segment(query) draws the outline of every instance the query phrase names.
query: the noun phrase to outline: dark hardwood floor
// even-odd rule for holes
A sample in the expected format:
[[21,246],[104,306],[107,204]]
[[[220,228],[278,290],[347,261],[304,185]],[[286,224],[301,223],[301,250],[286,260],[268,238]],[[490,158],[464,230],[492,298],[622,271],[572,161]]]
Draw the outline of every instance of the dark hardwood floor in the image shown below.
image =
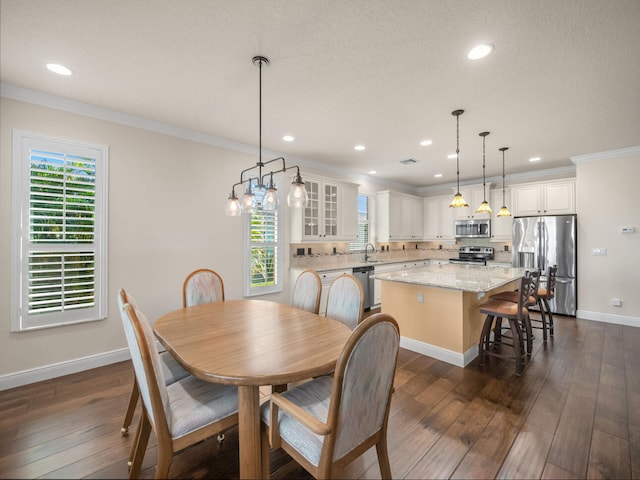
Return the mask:
[[[640,478],[640,329],[557,316],[555,337],[545,347],[538,330],[534,344],[534,351],[522,377],[515,376],[513,363],[491,357],[483,368],[475,362],[463,369],[405,350],[400,351],[388,437],[393,478],[423,479],[428,478]],[[129,361],[2,392],[0,392],[0,478],[126,478],[127,458],[133,435],[123,438],[119,432],[134,376]],[[172,478],[238,478],[238,437],[236,427],[228,430],[222,445],[212,438],[176,455],[170,472]],[[374,451],[369,451],[339,474],[341,478],[380,478]],[[273,451],[271,469],[273,478],[311,478],[282,451]],[[155,441],[152,434],[141,477],[153,478],[156,455]]]

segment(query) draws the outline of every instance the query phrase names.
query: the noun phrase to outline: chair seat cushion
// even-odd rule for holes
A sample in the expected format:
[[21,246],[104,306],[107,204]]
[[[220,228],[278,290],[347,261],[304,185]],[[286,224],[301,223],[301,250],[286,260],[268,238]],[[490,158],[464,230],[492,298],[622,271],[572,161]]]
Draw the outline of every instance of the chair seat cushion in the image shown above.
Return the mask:
[[[280,394],[321,421],[326,423],[331,395],[331,390],[333,382],[333,378],[329,376],[321,376]],[[279,417],[280,435],[283,440],[291,445],[298,451],[313,465],[318,466],[324,438],[312,432],[306,428],[298,421],[293,419],[279,408]],[[261,406],[261,419],[266,425],[270,425],[270,414],[269,401]]]
[[[513,302],[496,300],[492,299],[480,305],[480,312],[489,315],[505,318],[513,318],[518,316],[518,304]],[[528,313],[526,308],[523,308],[523,314]]]
[[542,298],[544,297],[550,296],[547,298],[553,298],[554,296],[554,292],[552,291],[549,295],[547,288],[542,287],[538,289],[538,296]]
[[160,364],[162,369],[166,385],[169,385],[185,377],[189,376],[189,373],[183,369],[179,363],[172,357],[170,353],[165,351],[159,354],[160,360],[161,360]]
[[171,416],[167,419],[172,437],[177,438],[236,413],[238,408],[238,390],[237,386],[218,384],[202,381],[191,375],[167,386],[167,390],[171,412]]

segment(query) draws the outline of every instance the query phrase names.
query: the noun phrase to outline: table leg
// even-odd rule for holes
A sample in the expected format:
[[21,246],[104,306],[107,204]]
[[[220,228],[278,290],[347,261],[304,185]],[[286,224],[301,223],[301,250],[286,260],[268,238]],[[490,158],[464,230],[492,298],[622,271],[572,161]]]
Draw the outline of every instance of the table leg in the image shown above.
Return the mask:
[[238,406],[239,440],[240,479],[257,479],[262,477],[260,417],[259,387],[255,386],[238,386]]

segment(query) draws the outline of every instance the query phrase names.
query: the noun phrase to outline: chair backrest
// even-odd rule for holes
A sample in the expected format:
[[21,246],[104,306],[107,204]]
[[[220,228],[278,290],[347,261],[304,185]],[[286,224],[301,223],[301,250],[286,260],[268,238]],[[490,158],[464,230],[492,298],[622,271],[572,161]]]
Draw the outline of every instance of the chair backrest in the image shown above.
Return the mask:
[[535,306],[538,302],[538,291],[540,283],[541,273],[539,269],[535,271],[529,271],[525,272],[525,276],[529,276],[531,279],[531,283],[529,284],[528,295],[528,301],[527,306]]
[[320,277],[314,270],[304,270],[298,277],[294,287],[292,299],[292,306],[304,310],[317,314],[319,310],[321,291],[322,286]]
[[337,362],[327,420],[332,432],[325,440],[320,461],[332,463],[339,460],[356,447],[381,431],[385,436],[399,347],[400,337],[398,325],[394,318],[387,314],[379,313],[371,316],[358,325],[347,342]]
[[364,300],[364,291],[362,285],[358,279],[353,275],[345,274],[334,279],[329,288],[327,296],[327,306],[325,316],[341,322],[348,326],[351,330],[355,329],[362,319]]
[[555,297],[556,278],[558,268],[557,265],[549,267],[547,272],[546,293],[546,297],[548,301]]
[[170,435],[168,426],[171,422],[171,414],[165,380],[158,353],[152,328],[146,317],[129,302],[132,298],[122,288],[117,296],[124,329],[132,360],[141,398],[150,421],[157,435]]
[[528,315],[528,311],[527,307],[531,305],[531,299],[534,295],[534,282],[533,277],[537,274],[539,279],[539,272],[533,272],[527,271],[523,277],[521,277],[520,281],[518,301],[518,320],[520,321]]
[[199,269],[190,273],[186,278],[183,284],[183,305],[184,307],[224,300],[224,284],[221,276],[215,271],[208,269]]

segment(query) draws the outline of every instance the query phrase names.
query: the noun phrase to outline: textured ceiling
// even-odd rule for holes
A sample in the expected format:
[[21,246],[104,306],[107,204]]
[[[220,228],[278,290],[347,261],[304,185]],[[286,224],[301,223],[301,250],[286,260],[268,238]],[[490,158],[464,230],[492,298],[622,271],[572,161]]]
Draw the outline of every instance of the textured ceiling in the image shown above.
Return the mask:
[[[1,37],[0,73],[2,82],[148,118],[250,145],[258,144],[258,70],[250,61],[255,54],[268,57],[271,64],[263,69],[263,148],[289,156],[361,173],[376,170],[380,178],[417,187],[455,182],[455,161],[445,158],[455,150],[455,120],[450,111],[460,108],[466,111],[460,118],[460,181],[482,178],[482,142],[477,133],[487,130],[487,177],[502,175],[499,147],[508,146],[507,167],[509,174],[572,165],[568,157],[640,145],[640,0],[495,1],[445,0],[284,0],[280,1],[232,0],[219,1],[105,0],[0,0]],[[484,60],[469,61],[465,53],[479,41],[495,44],[495,52]],[[61,62],[75,71],[72,77],[59,77],[44,70],[45,62]],[[407,167],[398,161],[411,157],[419,161]],[[295,143],[282,142],[283,134],[295,135]],[[425,137],[434,141],[430,147],[418,146]],[[360,153],[352,148],[360,142],[368,147]],[[530,156],[541,156],[541,162],[529,163]]]

